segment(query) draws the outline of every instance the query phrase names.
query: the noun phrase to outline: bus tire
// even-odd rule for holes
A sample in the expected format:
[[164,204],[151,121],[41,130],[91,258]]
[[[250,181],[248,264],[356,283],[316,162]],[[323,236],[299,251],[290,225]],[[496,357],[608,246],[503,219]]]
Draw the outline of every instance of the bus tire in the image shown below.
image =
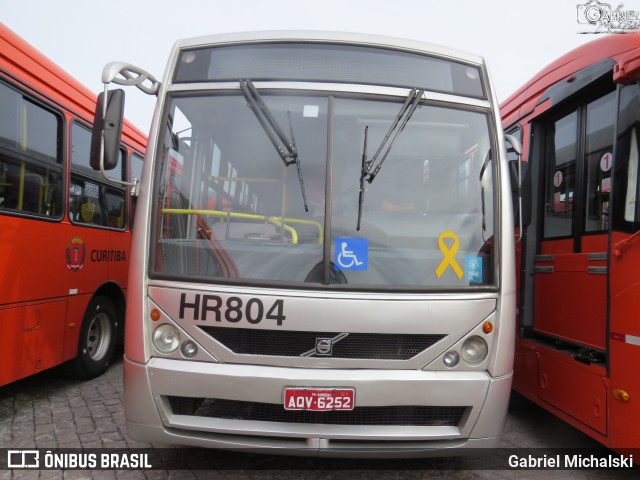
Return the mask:
[[78,341],[77,357],[70,362],[71,374],[77,378],[86,379],[93,378],[104,373],[113,358],[118,341],[118,321],[116,307],[109,298],[102,296],[96,296],[90,302],[85,313]]

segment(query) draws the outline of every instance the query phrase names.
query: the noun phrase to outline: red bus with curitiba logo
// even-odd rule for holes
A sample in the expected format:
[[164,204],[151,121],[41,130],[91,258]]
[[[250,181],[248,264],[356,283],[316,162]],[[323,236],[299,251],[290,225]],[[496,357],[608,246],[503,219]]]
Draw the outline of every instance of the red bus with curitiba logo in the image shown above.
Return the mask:
[[123,162],[116,176],[120,184],[107,181],[90,168],[89,155],[96,96],[5,26],[0,24],[0,270],[0,323],[3,333],[0,343],[0,386],[62,363],[73,373],[86,378],[98,375],[108,366],[123,330],[130,239],[133,222],[134,191],[124,183],[140,179],[147,138],[128,123],[124,123],[118,155]]
[[505,131],[522,139],[525,162],[531,175],[531,217],[517,255],[519,284],[518,335],[515,352],[514,389],[552,413],[610,448],[619,449],[640,447],[640,376],[636,370],[640,360],[640,323],[638,319],[638,299],[640,295],[640,206],[638,202],[638,155],[640,144],[640,34],[606,36],[569,52],[541,71],[500,106]]

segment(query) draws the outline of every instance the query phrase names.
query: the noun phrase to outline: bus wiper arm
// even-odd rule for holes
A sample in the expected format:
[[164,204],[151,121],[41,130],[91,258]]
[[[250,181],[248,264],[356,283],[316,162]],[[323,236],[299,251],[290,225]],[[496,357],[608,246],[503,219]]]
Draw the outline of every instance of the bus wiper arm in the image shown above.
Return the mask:
[[297,170],[298,178],[301,190],[305,212],[308,212],[308,208],[305,189],[303,176],[299,157],[297,153],[293,128],[291,120],[291,116],[289,111],[287,111],[288,120],[290,129],[291,137],[291,144],[295,153],[295,162]]
[[308,211],[308,208],[301,165],[295,142],[290,112],[287,112],[291,136],[291,140],[288,139],[274,118],[258,91],[250,80],[246,79],[239,82],[241,90],[247,102],[263,129],[286,166],[296,164],[298,176],[302,194],[305,211]]
[[296,162],[297,154],[296,147],[294,143],[288,139],[273,117],[258,91],[250,80],[240,80],[240,87],[251,109],[283,161],[287,166]]
[[362,156],[361,173],[359,187],[359,202],[358,207],[357,226],[356,230],[359,231],[360,230],[364,199],[365,191],[365,180],[372,162],[367,160],[367,148],[368,130],[368,126],[365,126],[364,137],[364,144]]
[[[367,170],[366,179],[370,184],[378,174],[392,147],[399,135],[403,130],[423,98],[424,93],[424,89],[412,89],[408,95],[402,107],[369,164]],[[385,152],[377,164],[376,163],[380,154],[392,135],[394,135]]]

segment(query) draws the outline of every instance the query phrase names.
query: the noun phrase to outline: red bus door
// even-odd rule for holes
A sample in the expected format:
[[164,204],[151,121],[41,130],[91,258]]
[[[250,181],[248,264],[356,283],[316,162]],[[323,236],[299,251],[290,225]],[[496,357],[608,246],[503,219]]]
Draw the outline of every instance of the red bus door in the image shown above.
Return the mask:
[[538,389],[539,398],[603,435],[607,435],[607,405],[605,360],[607,347],[608,236],[614,135],[617,107],[616,90],[576,105],[546,120],[544,126],[544,155],[546,164],[543,179],[544,195],[540,196],[542,216],[542,235],[534,267],[535,287],[535,301],[533,321],[533,331],[556,340],[557,348],[539,356]]

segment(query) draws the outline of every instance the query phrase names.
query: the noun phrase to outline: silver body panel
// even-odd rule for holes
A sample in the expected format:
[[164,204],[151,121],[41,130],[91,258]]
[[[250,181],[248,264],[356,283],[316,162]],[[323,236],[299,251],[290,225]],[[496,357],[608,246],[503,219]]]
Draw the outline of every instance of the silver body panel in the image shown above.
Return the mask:
[[[213,294],[268,299],[272,289],[218,287],[206,290],[199,286],[159,282],[162,286],[149,287],[149,308],[159,308],[162,316],[158,323],[174,323],[187,338],[192,338],[204,349],[197,361],[186,361],[177,354],[175,359],[152,357],[145,365],[125,359],[125,392],[129,436],[140,440],[222,448],[267,449],[272,453],[339,456],[396,455],[434,455],[444,448],[465,447],[491,447],[497,444],[504,423],[510,390],[511,373],[495,378],[486,369],[495,359],[492,355],[472,372],[466,367],[446,368],[442,362],[442,354],[460,343],[469,333],[479,333],[484,320],[495,321],[496,294],[455,295],[341,294],[311,295],[307,292],[279,292],[286,305],[286,319],[281,327],[272,324],[268,330],[276,332],[285,325],[298,331],[342,331],[375,333],[446,334],[445,338],[408,360],[384,360],[242,355],[235,353],[204,333],[199,325],[216,323],[213,319],[178,318],[181,293]],[[458,424],[443,426],[301,424],[174,414],[167,399],[171,396],[220,399],[283,406],[283,389],[293,387],[346,387],[355,389],[355,407],[405,406],[463,406],[465,410]],[[266,328],[254,328],[257,335]]]
[[[149,279],[148,268],[153,200],[151,194],[163,99],[170,90],[187,90],[184,85],[172,87],[171,77],[180,48],[246,41],[277,40],[314,40],[388,47],[431,53],[483,66],[483,58],[416,42],[372,36],[313,32],[262,32],[200,38],[176,43],[159,94],[151,130],[136,216],[136,229],[132,247],[127,311],[124,377],[126,422],[129,438],[142,441],[284,454],[361,457],[438,455],[463,447],[493,447],[498,445],[506,417],[513,366],[513,344],[515,337],[515,297],[513,223],[509,181],[501,127],[494,119],[499,155],[497,183],[498,239],[496,254],[500,261],[497,267],[498,291],[454,293],[338,292],[188,283]],[[234,329],[231,323],[180,318],[179,300],[181,293],[245,298],[284,299],[287,317],[282,326],[264,320],[258,325],[234,325],[246,329],[277,331],[335,332],[422,335],[444,335],[443,339],[411,358],[399,360],[238,354],[204,332],[200,327],[208,325]],[[207,417],[174,413],[168,400],[171,396],[220,399],[283,406],[283,388],[290,386],[332,387],[354,387],[356,407],[414,406],[435,407],[465,407],[457,425],[331,425],[319,423],[295,423]],[[160,359],[150,340],[153,325],[148,315],[154,307],[162,314],[158,323],[169,323],[177,327],[182,337],[192,339],[201,347],[196,358],[187,361],[178,353]],[[489,355],[480,365],[446,368],[442,361],[443,353],[457,347],[472,334],[483,335],[489,344]],[[469,99],[468,104],[499,111],[493,90],[489,91],[489,102]],[[427,92],[440,100],[463,103],[459,97]],[[496,328],[489,336],[482,333],[482,324],[490,320]],[[367,88],[367,92],[380,93],[391,89]],[[343,90],[366,91],[351,85]],[[396,89],[401,96],[407,93],[402,89]]]
[[[338,456],[423,456],[441,454],[441,450],[456,447],[494,447],[498,444],[504,423],[512,376],[494,379],[481,372],[458,372],[303,369],[236,365],[217,365],[160,359],[154,359],[146,366],[125,359],[125,384],[128,434],[133,438],[151,442],[179,443],[193,446],[257,450],[266,449],[271,453]],[[299,425],[274,422],[215,419],[172,414],[165,399],[167,395],[176,394],[195,397],[240,398],[244,401],[282,403],[282,389],[286,386],[333,386],[337,384],[355,387],[357,406],[376,405],[465,405],[469,407],[458,426],[407,426]],[[157,409],[135,408],[152,400]]]

